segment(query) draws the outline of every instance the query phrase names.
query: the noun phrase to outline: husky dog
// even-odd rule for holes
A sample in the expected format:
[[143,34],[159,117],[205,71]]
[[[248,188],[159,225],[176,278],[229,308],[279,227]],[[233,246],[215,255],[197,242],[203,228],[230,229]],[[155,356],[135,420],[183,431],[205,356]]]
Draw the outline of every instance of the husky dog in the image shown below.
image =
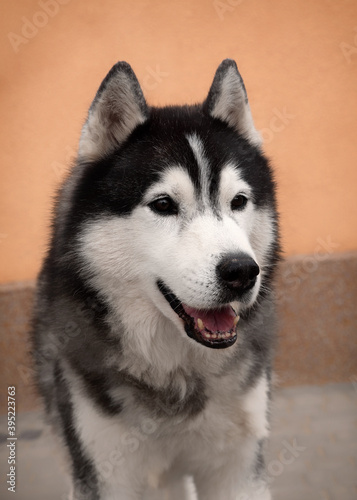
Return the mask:
[[33,326],[33,348],[40,391],[44,399],[47,415],[63,440],[70,459],[73,482],[72,498],[91,500],[187,499],[212,500],[266,500],[270,498],[264,472],[264,450],[269,428],[268,419],[271,382],[271,364],[275,326],[272,281],[279,255],[278,232],[274,181],[252,118],[244,84],[234,61],[226,59],[219,66],[204,104],[149,108],[132,68],[125,62],[116,63],[102,82],[91,106],[81,134],[77,162],[57,197],[51,244],[40,275]]

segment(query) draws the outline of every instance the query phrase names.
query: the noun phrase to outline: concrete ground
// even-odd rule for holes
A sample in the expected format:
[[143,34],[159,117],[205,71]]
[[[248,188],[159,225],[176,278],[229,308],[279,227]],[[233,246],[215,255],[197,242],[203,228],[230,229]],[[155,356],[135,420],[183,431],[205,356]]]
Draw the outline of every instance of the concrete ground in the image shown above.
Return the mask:
[[[357,383],[320,386],[310,386],[282,389],[275,392],[274,405],[272,416],[272,432],[267,463],[268,476],[274,500],[357,500]],[[14,498],[18,500],[67,500],[69,483],[65,468],[65,462],[57,448],[53,438],[43,424],[39,413],[34,412],[17,415],[16,476],[16,494],[7,491],[6,476],[9,467],[7,463],[8,452],[7,443],[6,416],[0,417],[0,468],[1,472],[0,491],[0,499]]]

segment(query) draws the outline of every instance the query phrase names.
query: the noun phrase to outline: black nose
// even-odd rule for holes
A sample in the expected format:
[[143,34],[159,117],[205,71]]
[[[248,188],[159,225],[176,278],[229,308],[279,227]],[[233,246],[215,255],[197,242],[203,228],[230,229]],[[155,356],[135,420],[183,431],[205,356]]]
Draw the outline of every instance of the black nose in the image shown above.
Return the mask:
[[248,255],[241,253],[231,254],[224,256],[217,266],[216,270],[219,277],[224,283],[227,286],[231,289],[236,290],[241,293],[246,291],[253,287],[256,281],[256,278],[260,271],[258,264]]

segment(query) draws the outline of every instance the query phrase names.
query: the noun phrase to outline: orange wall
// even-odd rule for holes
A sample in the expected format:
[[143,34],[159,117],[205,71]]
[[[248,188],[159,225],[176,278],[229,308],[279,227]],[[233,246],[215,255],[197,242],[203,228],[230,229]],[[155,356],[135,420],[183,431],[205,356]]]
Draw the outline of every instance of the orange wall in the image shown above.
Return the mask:
[[[217,66],[222,59],[229,57],[236,59],[246,84],[255,121],[266,140],[265,148],[275,166],[280,187],[279,194],[283,241],[286,254],[343,251],[357,248],[356,200],[357,170],[356,159],[357,91],[357,3],[353,0],[211,0],[207,1],[119,0],[19,0],[1,4],[1,99],[0,282],[35,278],[46,246],[51,199],[75,151],[81,127],[89,105],[102,78],[116,60],[126,60],[132,65],[151,104],[181,103],[199,101],[205,97]],[[285,113],[284,122],[275,117]]]

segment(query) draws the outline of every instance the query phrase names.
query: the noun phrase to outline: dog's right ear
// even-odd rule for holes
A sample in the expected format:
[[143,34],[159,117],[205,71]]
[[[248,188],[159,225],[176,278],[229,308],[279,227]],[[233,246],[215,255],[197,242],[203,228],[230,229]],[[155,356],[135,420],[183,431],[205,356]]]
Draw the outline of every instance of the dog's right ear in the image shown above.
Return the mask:
[[101,84],[89,110],[87,120],[83,127],[79,144],[79,158],[86,160],[95,160],[113,151],[116,147],[120,146],[136,127],[148,118],[148,108],[139,83],[130,65],[125,62],[118,62],[109,72]]

